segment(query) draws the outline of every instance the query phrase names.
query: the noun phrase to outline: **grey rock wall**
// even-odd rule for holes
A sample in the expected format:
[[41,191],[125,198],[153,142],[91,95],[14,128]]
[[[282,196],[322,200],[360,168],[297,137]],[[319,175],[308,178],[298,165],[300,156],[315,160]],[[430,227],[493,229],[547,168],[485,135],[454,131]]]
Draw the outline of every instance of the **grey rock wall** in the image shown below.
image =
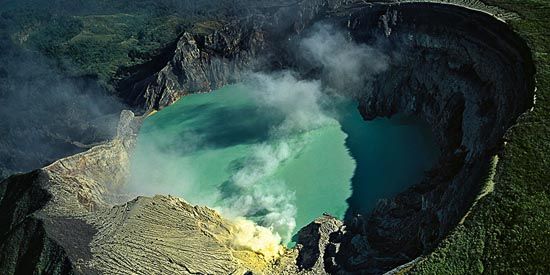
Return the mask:
[[[430,125],[442,151],[438,165],[430,172],[422,182],[393,198],[381,201],[367,220],[365,236],[370,246],[382,260],[363,259],[363,263],[354,263],[349,266],[384,266],[392,257],[397,261],[391,265],[404,263],[432,250],[458,223],[468,210],[481,187],[481,182],[487,174],[490,158],[502,147],[505,131],[514,124],[517,118],[531,107],[534,88],[533,76],[534,70],[529,50],[504,24],[480,13],[469,13],[458,8],[446,6],[430,7],[423,3],[397,6],[388,10],[387,15],[397,13],[397,19],[388,38],[390,47],[395,47],[398,53],[393,58],[391,68],[372,83],[372,89],[361,96],[359,108],[365,119],[402,113],[419,117]],[[359,14],[352,18],[351,26],[361,26],[361,20],[369,21],[371,17]]]

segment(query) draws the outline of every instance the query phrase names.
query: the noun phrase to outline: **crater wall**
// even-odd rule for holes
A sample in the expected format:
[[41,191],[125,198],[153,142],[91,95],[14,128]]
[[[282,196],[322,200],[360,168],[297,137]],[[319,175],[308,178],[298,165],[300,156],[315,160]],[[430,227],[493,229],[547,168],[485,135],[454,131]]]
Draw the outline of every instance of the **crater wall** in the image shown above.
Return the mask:
[[[479,193],[487,176],[491,158],[503,147],[503,137],[507,129],[513,125],[518,117],[532,106],[534,89],[534,69],[529,50],[523,41],[503,23],[483,13],[470,11],[456,6],[425,4],[404,4],[377,11],[375,8],[358,10],[352,13],[344,23],[356,41],[377,41],[387,52],[391,59],[390,68],[367,85],[367,89],[359,96],[359,110],[366,120],[401,113],[421,118],[430,125],[442,152],[438,165],[428,173],[423,181],[393,198],[380,201],[373,213],[350,213],[347,231],[341,241],[345,249],[335,258],[343,261],[337,265],[354,271],[358,269],[385,270],[391,266],[407,262],[424,253],[430,252],[458,223],[466,213]],[[364,255],[365,246],[372,252]],[[381,43],[380,36],[386,37]]]
[[[502,146],[505,132],[532,104],[534,85],[533,79],[534,71],[529,49],[504,23],[485,13],[442,4],[409,4],[367,3],[360,1],[305,1],[262,8],[263,12],[241,21],[230,22],[224,27],[183,34],[170,57],[163,55],[166,64],[153,75],[134,77],[135,85],[124,84],[121,95],[137,109],[148,111],[166,106],[188,93],[208,91],[238,80],[241,71],[259,68],[281,69],[292,68],[309,77],[315,74],[298,64],[283,42],[320,20],[335,22],[349,32],[349,37],[359,42],[374,43],[390,56],[389,70],[366,82],[363,90],[358,93],[358,109],[366,120],[401,113],[420,117],[431,126],[442,152],[438,165],[419,183],[393,198],[381,201],[372,213],[356,213],[352,208],[344,224],[330,219],[320,219],[300,233],[297,249],[288,252],[274,269],[292,273],[323,272],[351,272],[378,273],[389,270],[432,250],[464,216],[479,192],[489,167],[489,160]],[[63,159],[37,172],[11,177],[0,184],[0,213],[7,226],[0,227],[1,248],[0,270],[22,270],[25,257],[30,257],[33,270],[59,270],[63,273],[84,271],[88,268],[104,268],[112,263],[92,264],[101,262],[102,253],[113,248],[101,238],[111,238],[123,245],[133,243],[129,236],[106,234],[122,227],[128,216],[135,224],[146,224],[152,222],[137,211],[136,205],[149,210],[160,204],[168,217],[178,217],[174,213],[180,209],[194,210],[178,200],[179,207],[171,208],[172,198],[138,199],[132,203],[112,207],[122,199],[112,195],[123,182],[135,134],[121,137],[121,133],[134,133],[137,126],[129,121],[114,141],[94,148],[83,154]],[[230,264],[224,265],[225,253],[245,253],[232,251],[223,243],[217,243],[215,266],[223,270],[254,270],[256,264],[229,257]],[[189,259],[165,259],[160,245],[153,253],[155,259],[176,270],[184,270],[192,265]],[[203,238],[215,242],[216,236],[201,223],[188,218],[182,227],[204,233]],[[30,254],[18,247],[31,247],[25,241],[33,232],[41,233],[32,243],[43,254]],[[199,217],[208,224],[227,224],[213,213],[205,210],[206,215]],[[116,263],[123,263],[132,257],[122,254],[113,256]],[[143,234],[145,240],[160,244],[162,239]],[[206,260],[187,273],[199,271],[210,263]],[[70,231],[67,225],[71,225],[84,230]],[[96,217],[108,217],[105,223],[98,222]],[[178,242],[185,243],[186,236],[180,234]],[[180,223],[165,225],[173,230]],[[73,234],[66,238],[54,232]],[[132,265],[121,265],[116,268],[127,268]]]

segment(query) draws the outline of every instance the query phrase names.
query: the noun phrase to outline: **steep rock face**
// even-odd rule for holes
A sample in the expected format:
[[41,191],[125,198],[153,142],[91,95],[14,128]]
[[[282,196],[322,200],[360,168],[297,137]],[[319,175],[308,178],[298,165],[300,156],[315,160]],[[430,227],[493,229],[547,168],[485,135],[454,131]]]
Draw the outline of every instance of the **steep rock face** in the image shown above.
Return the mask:
[[[534,70],[529,51],[525,44],[503,24],[486,15],[450,6],[432,6],[425,4],[409,4],[390,8],[379,17],[383,27],[386,44],[393,52],[390,69],[370,83],[368,91],[361,95],[359,110],[365,119],[402,113],[419,117],[430,125],[442,152],[438,165],[431,171],[422,182],[394,198],[381,201],[368,219],[366,228],[362,233],[375,253],[381,260],[355,258],[353,263],[343,264],[352,270],[356,267],[372,267],[401,264],[433,249],[459,221],[464,215],[480,190],[482,181],[487,173],[490,159],[500,148],[505,131],[532,105],[534,86],[533,78]],[[364,30],[374,23],[372,13],[359,11],[351,16],[347,23],[356,40],[366,41],[374,35]],[[352,244],[348,248],[354,247],[343,254],[355,253],[363,249]]]
[[[256,13],[244,15],[245,19],[236,19],[230,22],[210,22],[198,24],[196,28],[185,32],[174,46],[168,46],[160,56],[148,66],[147,73],[159,69],[151,75],[135,78],[135,75],[119,83],[119,91],[127,103],[136,108],[145,112],[154,109],[160,109],[169,105],[186,94],[208,92],[239,80],[243,72],[260,68],[280,69],[294,66],[291,55],[284,51],[285,41],[291,36],[300,33],[317,20],[327,17],[344,18],[358,10],[371,10],[366,13],[373,13],[372,9],[380,13],[380,4],[402,3],[405,5],[419,1],[404,0],[400,1],[379,1],[375,4],[366,1],[350,0],[300,0],[296,1],[276,1],[271,5],[260,4],[254,7]],[[488,12],[500,18],[507,18],[515,16],[500,9],[485,5],[483,2],[475,0],[432,1],[437,4],[442,2]],[[391,14],[384,18],[379,15],[372,17],[378,26],[368,25],[369,29],[383,27],[385,32],[391,32]]]
[[169,105],[182,96],[189,93],[207,92],[222,86],[238,77],[238,73],[252,62],[257,51],[262,49],[264,41],[262,32],[254,29],[243,29],[236,25],[210,30],[205,34],[193,34],[185,32],[177,44],[173,59],[159,72],[149,79],[149,83],[135,83],[129,100],[133,105],[142,107],[147,110],[160,108]]
[[[341,6],[344,1],[314,0],[316,1],[295,1],[267,6],[257,6],[258,13],[248,15],[243,19],[235,20],[231,22],[210,22],[199,24],[193,29],[184,33],[178,41],[175,50],[169,47],[166,51],[173,51],[173,56],[160,71],[131,85],[123,85],[121,93],[127,102],[136,108],[144,110],[160,109],[169,105],[186,94],[207,92],[237,81],[242,78],[242,73],[257,68],[270,68],[275,69],[288,66],[283,49],[284,43],[289,35],[299,33],[324,11],[331,10]],[[163,55],[161,59],[167,58]]]

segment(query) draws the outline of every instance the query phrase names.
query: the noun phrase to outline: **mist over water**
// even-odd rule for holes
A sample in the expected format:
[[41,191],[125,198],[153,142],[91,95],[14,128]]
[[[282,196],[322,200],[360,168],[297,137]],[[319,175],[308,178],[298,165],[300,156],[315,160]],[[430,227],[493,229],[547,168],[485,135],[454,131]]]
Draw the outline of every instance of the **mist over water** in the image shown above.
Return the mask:
[[[160,193],[180,196],[192,203],[207,205],[216,209],[226,216],[235,218],[245,217],[273,230],[287,243],[297,227],[297,216],[300,226],[327,211],[342,217],[347,207],[345,201],[351,194],[346,184],[351,179],[355,165],[345,146],[345,135],[340,129],[339,122],[321,108],[317,99],[310,93],[317,91],[318,83],[298,80],[287,71],[277,76],[254,75],[266,84],[282,83],[293,88],[294,93],[312,105],[301,110],[296,105],[296,97],[283,95],[275,99],[270,89],[276,85],[269,85],[254,89],[247,85],[229,86],[209,94],[191,95],[147,119],[141,131],[132,164],[132,176],[129,192],[151,195]],[[320,188],[324,190],[330,189],[334,182],[341,182],[343,187],[328,193],[311,193],[311,189]],[[315,201],[324,200],[326,209],[315,209]],[[321,155],[327,155],[322,165],[315,165]],[[305,209],[299,205],[309,205]],[[333,159],[337,165],[330,164]]]
[[[308,66],[320,72],[319,79],[303,79],[294,71],[285,71],[270,73],[249,73],[241,84],[228,86],[208,94],[190,95],[148,118],[141,129],[132,163],[131,180],[127,191],[137,194],[171,194],[182,197],[191,203],[210,206],[233,220],[241,221],[245,218],[271,230],[274,236],[268,239],[288,243],[297,230],[326,212],[342,219],[349,209],[348,198],[359,209],[388,194],[384,191],[383,178],[367,178],[376,182],[367,189],[359,188],[364,177],[357,177],[370,168],[363,165],[370,156],[359,155],[370,151],[362,151],[360,143],[366,133],[383,139],[385,134],[398,134],[392,142],[407,144],[406,138],[416,135],[415,126],[400,131],[376,133],[371,122],[363,122],[351,97],[362,88],[364,82],[387,68],[387,57],[376,49],[349,41],[343,32],[326,25],[318,25],[301,40],[296,51],[308,60]],[[412,171],[401,166],[410,164],[397,161],[390,167],[383,166],[379,174]],[[400,180],[394,187],[398,190],[417,182]],[[239,239],[252,243],[253,234]],[[384,128],[385,123],[390,127],[393,121],[373,124]],[[360,195],[369,193],[364,202]],[[364,139],[367,143],[377,139]],[[367,144],[376,148],[379,144]],[[415,176],[423,173],[415,170]]]
[[[274,231],[280,241],[289,242],[296,231],[326,212],[342,219],[351,206],[355,211],[363,213],[371,209],[377,199],[390,196],[419,181],[425,170],[429,169],[435,159],[436,146],[425,135],[423,125],[414,121],[405,123],[399,118],[364,122],[356,110],[354,101],[334,100],[338,106],[318,105],[305,113],[286,110],[294,103],[272,99],[247,85],[232,85],[211,93],[189,96],[147,119],[142,128],[132,162],[132,177],[128,192],[147,195],[170,194],[185,198],[191,203],[210,206],[231,219],[246,218]],[[272,81],[282,81],[286,78],[295,87],[301,87],[293,76],[285,73]],[[303,87],[309,87],[315,83],[302,83]]]

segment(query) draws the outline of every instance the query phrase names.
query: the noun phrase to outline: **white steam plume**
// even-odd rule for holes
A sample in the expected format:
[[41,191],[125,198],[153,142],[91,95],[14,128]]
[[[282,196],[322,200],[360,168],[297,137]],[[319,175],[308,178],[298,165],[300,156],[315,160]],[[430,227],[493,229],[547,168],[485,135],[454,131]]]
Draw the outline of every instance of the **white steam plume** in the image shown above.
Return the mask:
[[297,156],[304,144],[299,138],[299,133],[312,130],[332,121],[325,115],[321,106],[323,95],[319,81],[298,80],[293,73],[288,71],[269,75],[256,73],[250,75],[246,83],[248,90],[253,91],[256,104],[262,108],[271,110],[275,109],[284,114],[284,121],[272,129],[269,141],[254,146],[250,156],[236,173],[221,187],[221,196],[218,202],[219,210],[223,213],[233,216],[249,218],[279,234],[284,241],[288,242],[296,225],[296,210],[294,193],[290,191],[284,182],[272,178],[273,174],[288,160]]
[[348,92],[356,92],[363,87],[364,83],[375,75],[387,70],[389,63],[389,58],[379,50],[364,44],[359,44],[346,37],[345,32],[331,25],[325,24],[315,24],[312,29],[299,43],[299,51],[303,56],[307,60],[313,65],[321,69],[323,78],[326,84],[337,90],[337,93]]

